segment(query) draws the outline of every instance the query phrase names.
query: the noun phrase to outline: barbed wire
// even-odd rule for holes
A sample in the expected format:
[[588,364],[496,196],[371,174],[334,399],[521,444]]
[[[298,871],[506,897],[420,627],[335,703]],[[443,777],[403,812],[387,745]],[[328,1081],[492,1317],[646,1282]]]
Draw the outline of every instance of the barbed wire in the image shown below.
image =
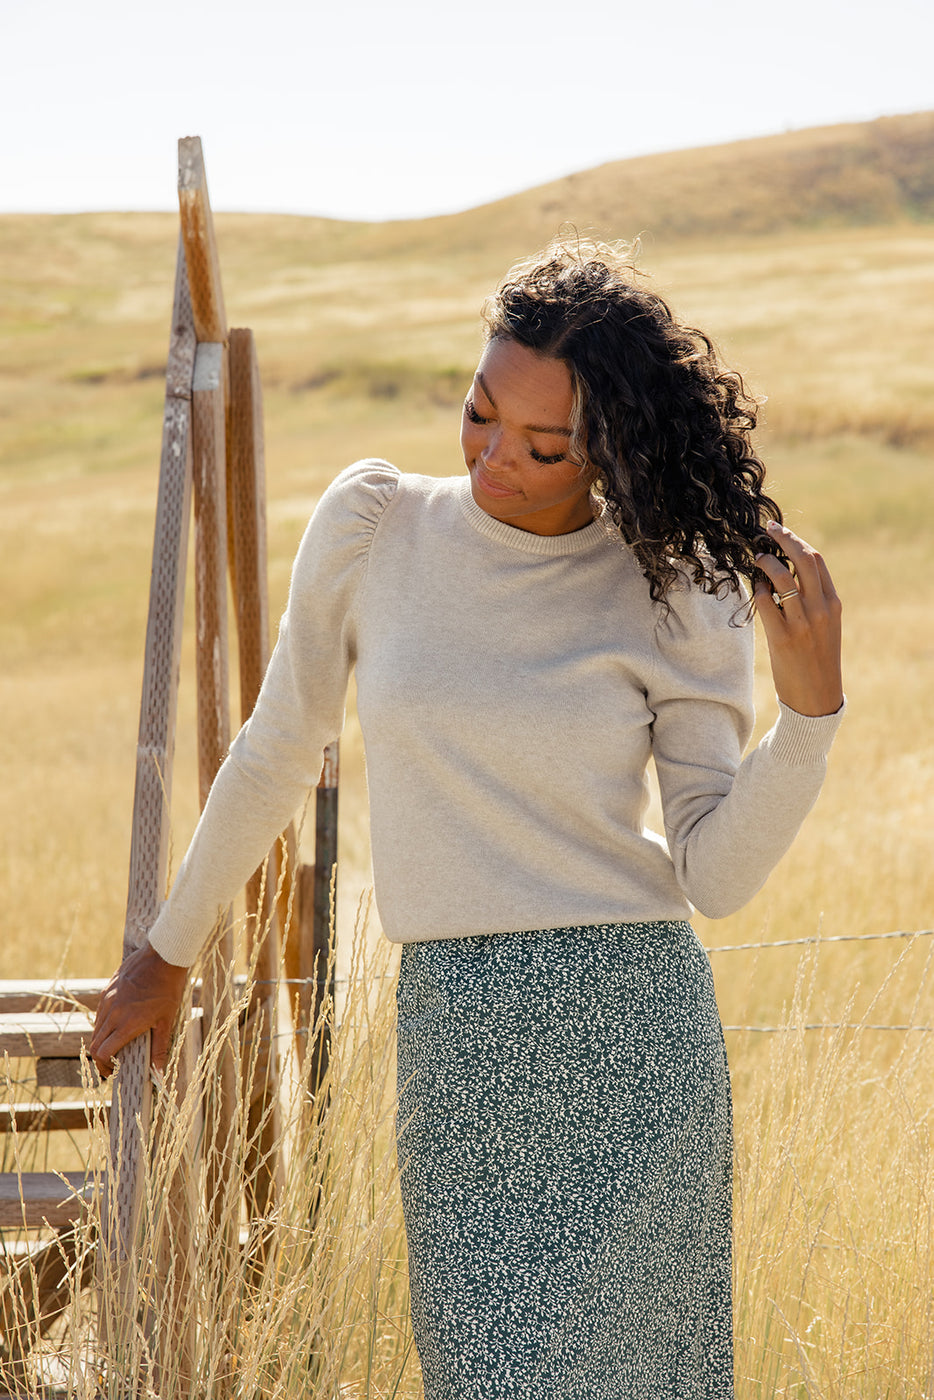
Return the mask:
[[806,1023],[802,1025],[794,1023],[782,1026],[724,1025],[722,1030],[732,1032],[778,1033],[793,1033],[800,1030],[811,1031],[846,1029],[857,1031],[869,1030],[874,1031],[891,1030],[905,1032],[915,1031],[928,1032],[934,1031],[934,1027],[923,1025],[849,1022],[847,1023]]
[[[896,930],[876,933],[822,936],[812,935],[795,939],[776,940],[707,947],[708,954],[764,949],[811,946],[849,942],[899,940],[922,938],[934,936],[934,929]],[[792,1033],[801,1030],[811,1032],[845,1029],[859,1031],[933,1032],[934,1027],[924,1025],[847,1022],[843,1023],[809,1023],[778,1026],[746,1025],[723,1025],[724,1032],[766,1034]],[[279,978],[279,986],[316,986],[320,991],[330,985],[327,977],[311,978]],[[397,976],[392,972],[372,975],[360,974],[358,981],[379,981]],[[344,990],[350,985],[352,979],[346,976],[334,979],[335,989]],[[255,985],[268,985],[272,979],[267,979]]]
[[[706,948],[708,955],[731,952],[778,948],[813,946],[850,942],[916,939],[934,936],[934,929],[895,930],[878,933],[835,935],[828,936],[814,935],[791,939],[752,942],[730,945],[717,945]],[[776,1026],[748,1025],[723,1025],[724,1032],[737,1033],[772,1034],[846,1029],[856,1031],[933,1032],[934,1027],[924,1025],[847,1022],[843,1023],[811,1023]],[[303,978],[280,978],[252,979],[253,986],[312,987],[320,992],[345,991],[354,982],[373,982],[396,978],[397,972],[363,973],[356,978],[324,974]],[[273,1037],[263,1037],[261,1043],[269,1043],[270,1039],[277,1041],[309,1034],[307,1028],[300,1027],[276,1033]],[[26,1080],[15,1079],[7,1081],[25,1086]]]
[[922,938],[934,935],[934,930],[930,929],[920,930],[900,930],[881,933],[876,933],[827,936],[815,935],[794,939],[754,942],[732,945],[715,945],[707,948],[708,954],[769,948],[812,945],[846,942]]
[[[708,954],[801,946],[814,946],[846,942],[912,939],[934,936],[934,929],[899,930],[876,933],[822,936],[812,935],[794,939],[768,940],[730,945],[713,945],[705,948]],[[254,979],[253,986],[277,985],[282,986],[316,986],[321,989],[333,986],[341,989],[350,985],[351,978],[345,975],[330,979],[325,974],[314,977],[300,978]],[[393,978],[397,975],[394,971],[378,974],[361,973],[357,981],[380,981]]]
[[[723,1032],[739,1033],[786,1034],[801,1031],[825,1031],[841,1029],[860,1031],[934,1032],[934,1025],[847,1022],[843,1023],[790,1023],[786,1025],[775,1026],[723,1024]],[[260,1037],[258,1044],[265,1045],[279,1041],[307,1037],[311,1031],[306,1025],[285,1031],[279,1031],[275,1035]],[[314,1027],[313,1034],[321,1036],[320,1027]]]

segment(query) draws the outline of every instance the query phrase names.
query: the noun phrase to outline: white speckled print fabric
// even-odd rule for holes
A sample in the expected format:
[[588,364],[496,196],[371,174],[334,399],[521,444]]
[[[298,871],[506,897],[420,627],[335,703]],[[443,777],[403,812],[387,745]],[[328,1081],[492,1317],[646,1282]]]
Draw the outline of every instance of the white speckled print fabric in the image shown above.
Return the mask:
[[412,1316],[428,1400],[725,1400],[733,1396],[731,1302],[731,1106],[725,1051],[707,956],[688,923],[629,923],[405,944],[399,986],[399,1162],[410,1257]]

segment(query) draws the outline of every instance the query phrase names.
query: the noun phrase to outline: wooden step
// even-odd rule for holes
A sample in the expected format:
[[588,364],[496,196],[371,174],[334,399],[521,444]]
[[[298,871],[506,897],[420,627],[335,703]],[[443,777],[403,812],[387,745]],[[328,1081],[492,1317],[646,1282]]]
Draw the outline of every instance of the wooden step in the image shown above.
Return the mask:
[[42,1337],[69,1306],[79,1288],[90,1288],[94,1278],[94,1247],[90,1247],[87,1233],[78,1226],[66,1225],[51,1235],[18,1236],[13,1240],[9,1236],[0,1243],[0,1268],[7,1294],[0,1304],[4,1317],[8,1358],[12,1351],[22,1355],[22,1343],[27,1347],[37,1328]]
[[0,1014],[0,1058],[5,1052],[12,1058],[34,1057],[79,1058],[82,1044],[88,1045],[93,1029],[93,1018],[85,1012],[59,1011],[55,1012],[21,1012]]
[[84,1217],[93,1192],[93,1184],[84,1172],[28,1172],[21,1174],[0,1172],[0,1228],[40,1228],[46,1224],[57,1227],[77,1222]]
[[107,978],[76,978],[57,982],[40,979],[0,979],[0,1013],[6,1014],[31,1012],[36,1010],[49,1011],[73,1010],[78,1006],[93,1010],[97,1007],[101,993],[107,984]]
[[[32,1013],[38,1011],[65,1012],[81,1007],[91,1012],[96,1011],[102,993],[109,980],[105,978],[75,978],[55,983],[40,979],[0,979],[0,1015]],[[197,978],[192,987],[193,1005],[201,1005],[201,981]],[[246,977],[242,974],[235,974],[234,988],[240,993],[245,985]]]
[[[84,1101],[71,1100],[48,1103],[26,1103],[15,1105],[0,1105],[0,1134],[13,1132],[14,1120],[17,1133],[25,1133],[39,1131],[78,1131],[88,1128],[88,1114]],[[109,1105],[104,1104],[102,1109],[106,1114],[109,1110]]]

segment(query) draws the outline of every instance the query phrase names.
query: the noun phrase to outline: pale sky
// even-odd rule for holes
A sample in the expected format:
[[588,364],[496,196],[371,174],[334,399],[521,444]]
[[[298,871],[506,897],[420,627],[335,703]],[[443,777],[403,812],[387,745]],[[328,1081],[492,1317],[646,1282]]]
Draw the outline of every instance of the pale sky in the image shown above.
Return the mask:
[[930,0],[636,0],[391,0],[144,0],[0,0],[0,212],[175,208],[176,137],[202,136],[213,208],[385,219],[457,211],[609,160],[798,128],[934,108],[934,3]]

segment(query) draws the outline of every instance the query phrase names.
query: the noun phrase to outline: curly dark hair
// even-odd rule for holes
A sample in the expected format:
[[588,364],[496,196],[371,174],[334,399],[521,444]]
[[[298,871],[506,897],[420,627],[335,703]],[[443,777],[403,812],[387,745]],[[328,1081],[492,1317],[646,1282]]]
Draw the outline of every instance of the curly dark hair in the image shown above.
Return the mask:
[[595,472],[595,487],[605,499],[610,519],[633,550],[649,584],[652,600],[662,601],[685,567],[705,592],[741,591],[741,578],[754,585],[756,553],[778,552],[764,527],[768,519],[782,520],[777,504],[762,492],[766,470],[750,444],[757,409],[739,374],[724,367],[709,337],[678,322],[662,297],[640,285],[631,255],[604,244],[576,239],[553,243],[539,255],[513,267],[482,309],[489,339],[509,338],[536,352],[565,361],[571,373],[574,401],[569,457]]

